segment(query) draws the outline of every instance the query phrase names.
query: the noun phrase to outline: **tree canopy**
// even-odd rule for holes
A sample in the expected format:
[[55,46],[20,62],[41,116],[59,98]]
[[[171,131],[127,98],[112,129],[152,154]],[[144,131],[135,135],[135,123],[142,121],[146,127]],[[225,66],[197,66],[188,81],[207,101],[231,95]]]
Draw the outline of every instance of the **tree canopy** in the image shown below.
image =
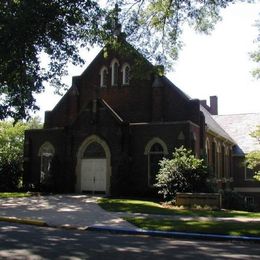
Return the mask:
[[[104,45],[111,42],[117,33],[119,23],[121,23],[127,40],[143,53],[146,58],[160,64],[169,65],[169,61],[177,59],[179,50],[182,46],[181,35],[184,27],[187,23],[199,32],[209,33],[220,19],[220,10],[240,0],[208,0],[204,1],[196,0],[132,0],[108,1],[105,8],[100,6],[98,1],[90,0],[1,0],[0,5],[0,120],[9,117],[16,119],[28,118],[31,110],[37,110],[34,94],[41,93],[44,89],[44,83],[48,81],[58,92],[63,86],[60,79],[67,73],[66,67],[69,61],[75,65],[84,62],[79,55],[79,47],[90,47],[96,44]],[[39,55],[43,53],[47,55],[49,62],[47,67],[42,67]],[[259,56],[252,57],[259,63]],[[114,8],[116,1],[120,9]]]
[[[86,45],[97,41],[98,18],[101,14],[101,10],[95,1],[89,0],[55,0],[51,1],[45,0],[4,0],[0,2],[0,112],[0,120],[9,116],[15,119],[27,118],[29,115],[29,111],[37,109],[35,102],[35,98],[33,94],[42,92],[44,88],[43,81],[49,81],[58,88],[60,87],[60,79],[66,72],[66,65],[69,61],[76,65],[83,62],[78,53],[78,44]],[[40,62],[40,53],[46,53],[49,58],[49,63],[47,68],[42,68]]]
[[0,121],[0,191],[6,190],[12,190],[16,189],[21,177],[22,173],[23,152],[24,140],[24,131],[28,129],[35,129],[42,128],[42,124],[39,118],[35,117],[36,118],[32,118],[26,123],[19,121],[14,126],[14,121]]
[[258,79],[260,79],[260,19],[256,22],[256,26],[258,29],[258,36],[256,40],[256,49],[255,51],[251,53],[251,57],[254,62],[255,62],[256,66],[256,67],[252,72],[253,76]]
[[[255,179],[259,181],[260,181],[260,150],[256,150],[247,154],[246,159],[247,164],[250,169],[254,170],[255,175],[254,176]],[[251,133],[251,136],[255,138],[260,145],[260,124],[255,131]]]

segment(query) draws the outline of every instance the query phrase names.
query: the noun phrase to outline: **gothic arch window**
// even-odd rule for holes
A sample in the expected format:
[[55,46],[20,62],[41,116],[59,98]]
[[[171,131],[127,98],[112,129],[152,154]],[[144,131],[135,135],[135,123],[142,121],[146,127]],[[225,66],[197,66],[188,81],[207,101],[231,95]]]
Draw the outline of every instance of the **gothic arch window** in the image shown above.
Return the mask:
[[123,66],[122,70],[123,74],[123,85],[129,85],[130,83],[130,68],[129,64],[125,63]]
[[222,144],[220,150],[221,148],[221,176],[222,178],[226,177],[226,165],[225,156],[226,158],[225,153],[225,148],[224,144]]
[[218,142],[217,146],[216,155],[216,176],[219,178],[221,178],[221,146]]
[[206,156],[207,162],[209,165],[210,161],[210,143],[208,137],[206,140],[206,148],[205,146],[206,150]]
[[100,71],[100,87],[107,87],[108,81],[108,71],[107,67],[104,66]]
[[159,138],[154,138],[146,145],[145,152],[146,156],[147,154],[148,164],[148,184],[149,186],[153,186],[155,184],[156,178],[157,173],[158,175],[159,169],[159,161],[163,159],[164,156],[168,154],[168,150],[166,144]]
[[88,159],[93,158],[97,159],[98,158],[106,158],[106,155],[104,149],[100,144],[96,142],[93,142],[89,144],[86,148],[84,152],[83,157],[84,158]]
[[111,73],[112,71],[111,80],[111,85],[114,86],[118,86],[118,82],[119,70],[119,63],[117,59],[113,59],[111,63]]
[[217,169],[216,165],[217,167],[216,159],[216,155],[217,153],[216,148],[216,144],[214,140],[212,143],[212,147],[211,152],[212,150],[211,155],[211,161],[214,175],[215,175],[216,178],[217,176]]
[[40,169],[40,183],[45,184],[49,182],[52,177],[51,174],[51,165],[53,157],[55,153],[55,149],[53,145],[50,142],[46,142],[40,147],[38,155],[40,156],[40,160],[41,164]]

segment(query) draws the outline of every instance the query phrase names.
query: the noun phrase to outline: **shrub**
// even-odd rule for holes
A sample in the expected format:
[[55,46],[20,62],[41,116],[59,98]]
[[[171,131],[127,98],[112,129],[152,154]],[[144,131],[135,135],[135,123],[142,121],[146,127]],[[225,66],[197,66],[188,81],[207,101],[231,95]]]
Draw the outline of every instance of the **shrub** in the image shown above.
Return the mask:
[[159,194],[162,194],[166,200],[171,200],[175,199],[176,192],[206,192],[210,190],[207,180],[209,177],[209,172],[208,168],[205,164],[203,159],[198,159],[193,155],[191,150],[187,150],[185,147],[181,147],[174,150],[172,159],[164,159],[160,161],[160,167],[159,172],[156,177],[156,183],[155,185],[158,189]]
[[24,138],[24,130],[31,128],[37,128],[41,127],[41,124],[39,118],[35,118],[26,123],[17,121],[15,125],[13,121],[0,121],[0,191],[14,191],[20,188],[22,177],[23,150]]
[[0,191],[15,191],[21,186],[22,176],[21,163],[18,161],[9,161],[11,162],[6,162],[4,163],[0,162]]

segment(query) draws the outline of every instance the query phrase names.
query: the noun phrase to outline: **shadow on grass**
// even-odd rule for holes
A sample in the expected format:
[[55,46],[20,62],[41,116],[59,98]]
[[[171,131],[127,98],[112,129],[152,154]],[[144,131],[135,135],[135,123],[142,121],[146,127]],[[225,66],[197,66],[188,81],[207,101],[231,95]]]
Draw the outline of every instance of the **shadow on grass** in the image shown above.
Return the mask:
[[182,216],[201,217],[222,217],[226,218],[237,217],[260,218],[260,213],[249,212],[241,211],[219,210],[217,211],[201,209],[183,209],[163,207],[161,204],[152,201],[142,200],[138,200],[123,198],[125,199],[107,198],[102,198],[98,200],[99,207],[100,206],[107,211],[118,212],[138,213],[149,214],[172,215]]

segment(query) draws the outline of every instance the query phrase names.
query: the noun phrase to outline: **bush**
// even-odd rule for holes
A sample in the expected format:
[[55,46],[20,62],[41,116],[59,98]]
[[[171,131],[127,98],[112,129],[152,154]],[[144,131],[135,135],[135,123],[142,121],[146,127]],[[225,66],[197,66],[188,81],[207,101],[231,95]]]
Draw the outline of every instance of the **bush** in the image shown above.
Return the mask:
[[21,187],[22,176],[21,163],[16,161],[10,161],[12,162],[0,163],[0,191],[17,191],[19,187],[20,185]]
[[159,194],[163,194],[164,198],[167,200],[171,200],[175,199],[176,192],[208,192],[210,189],[207,179],[209,178],[209,172],[208,168],[205,164],[203,159],[198,159],[193,155],[191,150],[187,150],[185,147],[181,147],[174,150],[172,159],[164,159],[160,161],[160,169],[158,174],[156,177],[156,183],[155,185],[158,189]]

